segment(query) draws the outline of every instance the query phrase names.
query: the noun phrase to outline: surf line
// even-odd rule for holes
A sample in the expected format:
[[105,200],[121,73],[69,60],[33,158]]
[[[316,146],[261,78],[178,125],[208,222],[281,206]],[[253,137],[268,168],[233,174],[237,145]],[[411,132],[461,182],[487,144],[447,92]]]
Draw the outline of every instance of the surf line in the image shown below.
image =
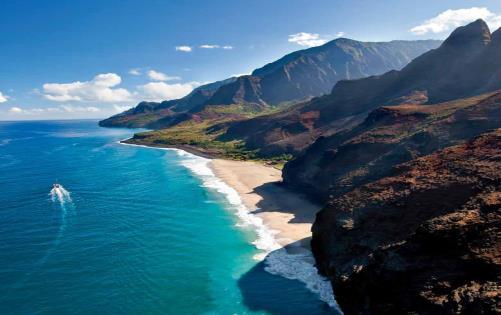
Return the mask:
[[319,299],[342,314],[342,313],[335,299],[330,282],[318,274],[316,267],[311,262],[313,259],[311,252],[295,254],[289,254],[286,249],[279,245],[275,238],[275,231],[271,230],[263,223],[262,219],[250,213],[249,209],[244,206],[240,197],[236,191],[217,177],[209,166],[210,159],[202,157],[178,148],[166,148],[135,144],[125,143],[123,139],[116,143],[127,146],[144,148],[157,150],[174,151],[181,159],[180,164],[185,167],[202,180],[202,186],[215,191],[223,195],[227,200],[235,212],[235,214],[242,222],[241,226],[248,226],[252,228],[256,234],[256,238],[252,243],[261,253],[254,256],[254,259],[259,260],[264,259],[265,266],[265,271],[289,279],[298,281],[304,284],[307,289],[317,295]]

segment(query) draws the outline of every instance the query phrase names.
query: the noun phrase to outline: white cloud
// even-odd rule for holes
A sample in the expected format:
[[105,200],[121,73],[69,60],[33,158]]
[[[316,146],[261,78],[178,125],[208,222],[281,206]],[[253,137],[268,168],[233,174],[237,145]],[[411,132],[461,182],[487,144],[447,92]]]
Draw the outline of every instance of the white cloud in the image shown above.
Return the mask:
[[192,51],[192,47],[188,46],[176,46],[175,49],[177,51],[186,52],[190,52]]
[[318,46],[325,44],[328,40],[321,38],[319,34],[303,32],[302,32],[290,35],[288,41],[292,43],[295,43],[301,46],[311,47]]
[[149,70],[151,71],[148,71],[148,77],[153,80],[158,81],[165,81],[176,80],[180,80],[181,78],[177,76],[168,76],[167,74],[153,70]]
[[113,88],[121,83],[121,77],[114,73],[98,74],[92,80],[82,82],[78,81],[69,83],[47,83],[43,85],[44,97],[49,100],[59,102],[75,101],[108,102],[123,102],[131,100],[131,94],[128,90],[121,88]]
[[9,112],[14,113],[22,113],[23,111],[24,110],[18,107],[11,107],[9,110]]
[[199,48],[206,49],[219,49],[230,50],[234,48],[234,47],[230,45],[226,45],[222,46],[215,44],[203,44],[205,45],[200,45]]
[[151,82],[144,85],[137,87],[141,92],[141,98],[152,101],[161,101],[166,100],[177,99],[182,97],[188,94],[196,87],[200,85],[200,83],[196,82],[169,84],[163,82]]
[[99,108],[91,106],[85,107],[81,106],[63,105],[62,105],[58,107],[58,108],[65,112],[71,113],[82,112],[91,112],[93,113],[102,111]]
[[98,108],[93,106],[81,106],[65,105],[61,105],[56,107],[38,108],[31,108],[25,109],[18,107],[11,107],[9,110],[10,113],[14,114],[35,115],[45,113],[96,113],[102,110]]
[[229,77],[239,77],[244,76],[251,75],[252,71],[247,71],[249,72],[237,73],[233,74]]
[[206,49],[216,49],[221,47],[219,45],[205,44],[198,47],[201,47],[199,48]]
[[0,103],[3,103],[7,101],[9,97],[6,95],[2,94],[1,90],[0,92]]
[[337,38],[342,37],[345,35],[345,32],[341,32],[343,31],[339,32],[336,34],[336,36]]
[[440,33],[448,31],[476,20],[480,18],[486,21],[490,28],[495,29],[501,27],[501,15],[493,13],[484,7],[474,7],[466,9],[447,10],[415,27],[410,30],[414,35],[423,35],[429,33]]
[[130,69],[128,73],[132,75],[137,76],[141,75],[141,70],[138,68],[132,68],[134,69]]
[[133,107],[131,106],[124,106],[116,105],[117,104],[113,105],[113,109],[116,113],[120,113],[125,111]]

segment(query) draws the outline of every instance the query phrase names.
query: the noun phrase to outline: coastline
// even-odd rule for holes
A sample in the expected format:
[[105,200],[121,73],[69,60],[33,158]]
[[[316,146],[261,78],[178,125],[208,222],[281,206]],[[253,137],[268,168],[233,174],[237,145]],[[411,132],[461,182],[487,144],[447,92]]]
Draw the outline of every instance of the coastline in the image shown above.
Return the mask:
[[210,159],[217,158],[217,154],[206,150],[200,149],[196,147],[189,145],[176,145],[170,146],[162,144],[155,144],[151,143],[145,144],[137,143],[131,138],[127,138],[119,141],[120,144],[137,146],[144,147],[163,149],[182,150],[194,155],[205,158]]
[[256,234],[256,239],[252,243],[261,253],[254,256],[255,260],[264,262],[266,271],[270,273],[301,282],[312,292],[316,293],[321,300],[342,314],[334,296],[330,282],[318,274],[314,259],[310,249],[311,231],[311,226],[320,207],[310,202],[304,197],[281,186],[281,171],[271,166],[264,165],[256,162],[227,160],[197,154],[195,150],[186,151],[184,147],[175,146],[169,147],[138,144],[128,142],[124,139],[119,141],[118,144],[154,149],[175,151],[182,159],[181,164],[202,180],[202,186],[221,194],[225,196],[229,204],[230,208],[241,221],[238,225],[246,226],[252,228]]
[[280,246],[290,248],[299,246],[305,249],[310,250],[311,228],[316,214],[322,207],[311,202],[304,197],[281,186],[281,171],[274,167],[251,161],[239,161],[224,159],[205,151],[189,145],[177,146],[151,145],[137,144],[129,138],[119,141],[120,144],[168,150],[180,150],[201,158],[208,159],[208,166],[217,177],[237,192],[243,204],[250,213],[260,218],[266,226],[274,232],[276,240]]
[[214,172],[216,176],[237,192],[249,212],[262,219],[264,224],[274,231],[276,241],[283,247],[291,248],[299,246],[310,250],[311,226],[315,218],[316,213],[320,210],[320,206],[312,203],[300,195],[280,186],[281,180],[281,171],[273,167],[249,161],[238,161],[219,159],[212,159],[209,165]]

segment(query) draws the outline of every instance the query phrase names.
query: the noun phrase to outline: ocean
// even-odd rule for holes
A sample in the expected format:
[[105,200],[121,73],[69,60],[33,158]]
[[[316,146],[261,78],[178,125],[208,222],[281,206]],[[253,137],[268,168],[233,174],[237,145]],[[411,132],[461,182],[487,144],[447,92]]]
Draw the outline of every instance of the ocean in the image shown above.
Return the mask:
[[[339,314],[328,295],[328,284],[317,277],[312,266],[305,266],[272,247],[272,237],[263,226],[245,211],[234,192],[211,173],[206,160],[178,150],[163,150],[118,144],[119,140],[130,137],[135,130],[99,128],[95,120],[77,121],[0,122],[0,314],[319,314]],[[61,188],[52,189],[57,180]],[[256,259],[268,255],[267,260]]]

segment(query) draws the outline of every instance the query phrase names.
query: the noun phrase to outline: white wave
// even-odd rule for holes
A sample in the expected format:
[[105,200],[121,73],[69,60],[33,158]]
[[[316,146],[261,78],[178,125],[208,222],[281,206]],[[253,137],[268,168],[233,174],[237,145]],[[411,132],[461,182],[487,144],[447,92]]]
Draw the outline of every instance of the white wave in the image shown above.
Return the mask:
[[318,295],[320,299],[325,302],[331,307],[336,308],[341,314],[341,311],[335,299],[331,284],[328,280],[318,274],[317,268],[314,265],[314,259],[311,252],[306,250],[300,253],[288,253],[286,248],[281,248],[270,253],[266,258],[265,263],[266,265],[265,270],[273,274],[279,275],[286,278],[299,281],[305,284],[308,289]]
[[157,148],[141,145],[129,144],[118,142],[125,145],[136,146],[147,148],[174,151],[182,158],[181,164],[202,180],[203,187],[213,190],[223,195],[232,207],[240,221],[236,226],[243,227],[250,227],[255,231],[257,238],[252,243],[256,248],[263,251],[253,257],[257,260],[264,260],[266,272],[304,283],[307,288],[319,296],[319,299],[341,312],[336,301],[329,281],[318,274],[316,267],[314,265],[314,260],[311,252],[305,249],[297,253],[290,253],[278,243],[275,236],[279,233],[266,226],[261,218],[251,213],[243,203],[237,191],[228,185],[216,176],[210,167],[210,159],[200,157],[180,149],[172,148]]

